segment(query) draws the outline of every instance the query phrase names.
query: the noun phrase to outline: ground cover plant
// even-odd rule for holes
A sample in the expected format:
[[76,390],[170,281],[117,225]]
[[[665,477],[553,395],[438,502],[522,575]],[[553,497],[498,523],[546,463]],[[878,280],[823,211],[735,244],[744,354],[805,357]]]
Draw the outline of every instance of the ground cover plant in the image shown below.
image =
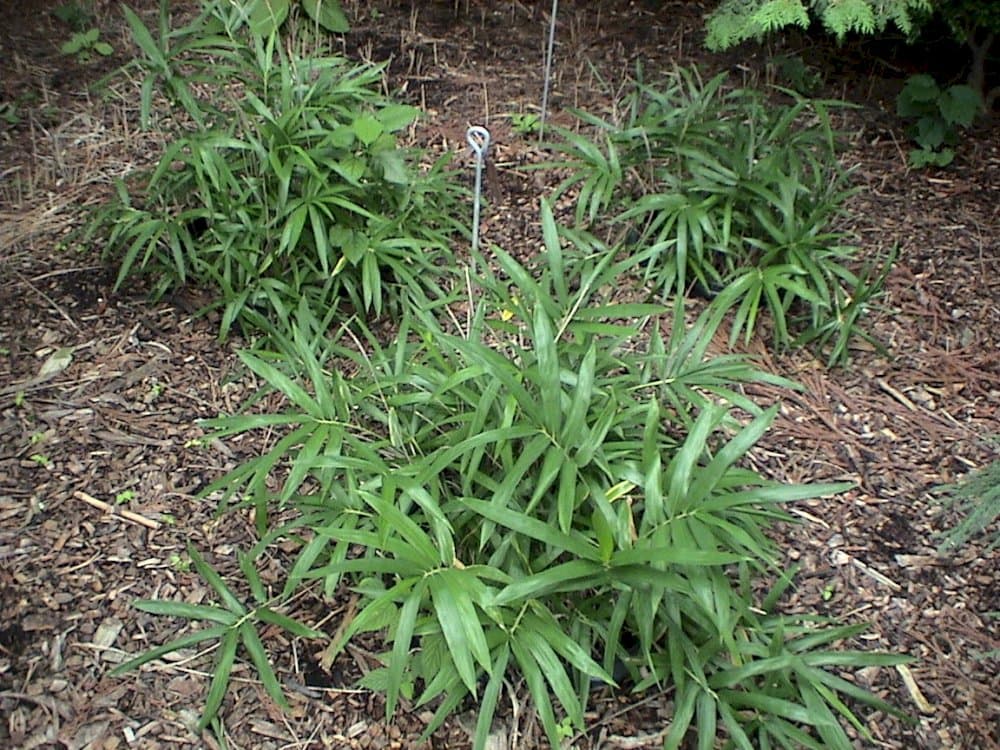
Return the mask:
[[[267,349],[240,353],[244,364],[289,401],[283,413],[226,416],[208,423],[214,439],[284,424],[289,429],[269,452],[243,464],[210,486],[225,507],[252,505],[262,541],[240,562],[259,607],[247,609],[197,556],[193,559],[226,608],[143,602],[145,610],[217,623],[122,664],[124,671],[197,640],[222,640],[203,726],[218,712],[239,640],[245,644],[275,700],[281,700],[271,667],[261,664],[254,620],[281,625],[299,635],[314,635],[278,612],[277,604],[317,578],[330,593],[347,584],[360,598],[358,612],[341,630],[334,653],[362,632],[383,632],[388,649],[361,684],[384,692],[390,717],[402,698],[435,708],[428,734],[471,698],[479,705],[473,745],[485,748],[508,673],[523,678],[552,747],[586,727],[584,713],[595,686],[627,684],[636,691],[671,688],[675,714],[664,746],[677,749],[696,736],[699,748],[713,748],[722,737],[735,747],[851,748],[844,722],[866,733],[849,702],[895,710],[837,674],[842,668],[897,664],[903,657],[830,648],[861,629],[782,613],[774,607],[792,578],[778,572],[777,552],[765,533],[774,522],[789,519],[781,504],[846,490],[846,484],[779,485],[740,465],[776,414],[739,395],[738,384],[759,381],[792,385],[756,370],[746,358],[705,354],[722,315],[711,308],[690,328],[679,314],[661,335],[662,306],[614,303],[605,297],[624,269],[615,252],[575,246],[576,233],[561,230],[543,203],[544,263],[534,273],[495,247],[496,272],[480,257],[469,277],[478,279],[465,325],[448,333],[433,315],[404,316],[393,342],[384,345],[356,320],[334,325],[332,314],[318,319],[303,299],[290,334],[275,336]],[[275,542],[297,540],[301,549],[281,593],[267,597],[254,570],[254,560]],[[763,573],[779,580],[767,597],[753,585]],[[299,513],[290,523],[274,522],[290,507]],[[356,376],[343,376],[345,359]]]
[[173,106],[166,149],[144,181],[118,182],[116,199],[94,216],[87,237],[107,237],[107,254],[120,264],[117,287],[138,276],[150,276],[154,298],[186,285],[210,290],[214,306],[222,310],[221,334],[225,336],[235,322],[254,330],[281,324],[304,296],[317,311],[349,302],[357,309],[379,314],[385,306],[424,302],[435,287],[439,264],[449,255],[449,236],[461,227],[451,218],[459,188],[445,173],[446,159],[422,165],[420,153],[400,147],[396,140],[420,115],[415,107],[394,102],[381,92],[382,69],[311,51],[319,42],[309,36],[306,22],[298,45],[278,43],[277,35],[261,36],[248,29],[246,11],[231,3],[209,2],[194,22],[172,31],[165,2],[156,37],[128,8],[124,9],[142,54],[144,118],[148,118],[157,84]]
[[953,85],[942,89],[931,75],[921,74],[910,77],[897,98],[897,114],[912,122],[907,132],[919,148],[910,150],[909,162],[913,167],[936,166],[946,166],[952,162],[955,156],[954,147],[959,139],[959,130],[970,126],[983,107],[980,95],[968,85]]
[[779,348],[816,342],[831,364],[847,361],[851,336],[866,336],[858,321],[876,297],[892,264],[893,256],[861,265],[858,249],[836,225],[852,192],[850,174],[837,163],[837,143],[830,110],[844,103],[808,99],[786,89],[779,90],[783,102],[756,90],[726,88],[724,73],[706,81],[694,70],[678,69],[661,84],[645,84],[641,76],[608,119],[577,110],[576,115],[595,135],[563,127],[552,147],[564,156],[554,165],[570,171],[557,192],[577,191],[576,221],[586,226],[609,222],[611,235],[642,269],[643,278],[660,296],[696,294],[716,298],[716,307],[735,309],[729,340],[748,339],[758,330],[761,310],[768,310],[773,345]]

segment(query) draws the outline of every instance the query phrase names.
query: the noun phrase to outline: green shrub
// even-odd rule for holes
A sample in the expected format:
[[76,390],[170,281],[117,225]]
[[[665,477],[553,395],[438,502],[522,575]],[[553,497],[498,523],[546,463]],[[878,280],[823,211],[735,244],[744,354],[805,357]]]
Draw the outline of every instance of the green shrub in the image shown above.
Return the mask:
[[910,165],[918,168],[931,165],[946,166],[955,158],[953,148],[958,142],[959,128],[966,128],[972,124],[982,105],[979,94],[968,85],[953,85],[943,90],[931,75],[919,74],[910,77],[897,98],[897,112],[901,117],[915,121],[907,132],[920,148],[911,150],[909,156]]
[[827,351],[831,363],[844,361],[861,312],[877,291],[867,281],[883,277],[872,269],[859,276],[851,268],[858,252],[834,226],[851,191],[848,175],[838,166],[830,109],[838,103],[809,100],[787,90],[780,90],[789,102],[780,104],[753,90],[726,91],[724,74],[705,82],[695,72],[680,69],[661,88],[640,83],[616,108],[618,115],[609,121],[578,111],[579,119],[597,132],[595,139],[568,129],[558,130],[563,140],[552,145],[566,157],[556,164],[572,170],[558,191],[578,190],[576,222],[597,225],[609,214],[622,247],[643,270],[644,281],[664,293],[695,291],[718,298],[717,305],[737,309],[731,339],[754,334],[762,306],[770,312],[776,345],[783,347],[799,341],[833,342]]
[[[348,583],[361,600],[336,649],[363,631],[383,632],[388,648],[361,684],[385,693],[390,716],[402,696],[436,708],[428,734],[473,695],[479,704],[474,746],[484,748],[507,673],[522,676],[550,742],[585,726],[585,708],[595,682],[612,684],[617,670],[637,689],[671,689],[675,715],[664,746],[711,748],[724,736],[736,747],[852,748],[841,721],[867,732],[842,699],[892,709],[839,675],[846,668],[899,663],[899,657],[832,649],[832,645],[859,632],[855,626],[830,627],[811,618],[779,615],[774,606],[791,579],[785,574],[769,596],[758,601],[752,582],[779,564],[765,531],[775,520],[787,520],[782,503],[841,491],[846,485],[781,486],[740,465],[775,415],[739,397],[737,385],[766,377],[741,357],[705,358],[719,315],[711,310],[687,331],[680,315],[670,337],[659,334],[658,307],[614,304],[602,296],[620,271],[611,254],[574,247],[575,233],[558,230],[547,207],[543,211],[546,267],[530,272],[498,249],[495,257],[502,279],[483,264],[474,270],[484,287],[468,301],[473,310],[461,334],[446,334],[431,317],[403,318],[399,335],[386,347],[369,334],[360,348],[343,325],[334,340],[325,337],[331,319],[317,321],[304,305],[289,336],[274,338],[275,350],[240,354],[247,366],[289,400],[285,413],[224,417],[211,423],[216,438],[284,424],[289,430],[269,452],[239,467],[207,490],[255,506],[263,537],[244,567],[278,539],[301,542],[283,595],[317,578],[329,593]],[[294,505],[302,515],[292,523],[272,529],[269,511]],[[646,350],[634,350],[646,321]]]
[[223,311],[221,331],[224,336],[234,323],[266,328],[286,318],[303,297],[317,312],[338,306],[346,296],[357,310],[380,312],[386,301],[396,304],[442,295],[436,285],[440,265],[449,259],[449,236],[461,227],[451,216],[458,190],[445,171],[446,159],[422,167],[420,154],[399,148],[396,136],[418,118],[417,108],[392,102],[380,93],[381,68],[285,50],[274,35],[264,38],[245,32],[228,3],[209,4],[198,21],[178,32],[169,31],[163,19],[158,42],[132,11],[125,10],[145,60],[144,113],[148,113],[156,80],[174,103],[174,136],[140,190],[119,182],[116,199],[94,217],[89,234],[108,234],[107,253],[121,262],[117,286],[136,275],[151,275],[154,297],[186,284],[210,288]]

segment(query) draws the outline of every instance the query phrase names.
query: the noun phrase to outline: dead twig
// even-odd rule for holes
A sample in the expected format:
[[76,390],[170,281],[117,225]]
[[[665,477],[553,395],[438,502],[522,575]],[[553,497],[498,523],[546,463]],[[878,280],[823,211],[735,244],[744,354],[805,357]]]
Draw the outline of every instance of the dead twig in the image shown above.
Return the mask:
[[92,506],[101,510],[110,515],[116,515],[128,521],[132,522],[150,529],[157,529],[161,526],[160,522],[146,517],[136,512],[125,509],[118,509],[82,491],[76,491],[73,496]]

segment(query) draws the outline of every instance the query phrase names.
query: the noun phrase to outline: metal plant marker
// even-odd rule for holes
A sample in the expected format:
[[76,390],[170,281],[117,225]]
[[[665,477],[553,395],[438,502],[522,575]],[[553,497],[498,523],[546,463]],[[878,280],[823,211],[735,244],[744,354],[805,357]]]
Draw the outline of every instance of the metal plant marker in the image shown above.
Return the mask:
[[540,120],[539,121],[539,141],[541,141],[544,135],[544,128],[546,119],[551,79],[552,64],[553,60],[555,36],[558,7],[558,0],[553,0],[551,15],[545,64],[543,91]]
[[472,247],[472,252],[477,254],[479,247],[479,236],[480,214],[482,187],[482,173],[490,143],[490,133],[486,128],[479,126],[471,126],[467,132],[466,139],[475,156],[475,178],[473,202]]

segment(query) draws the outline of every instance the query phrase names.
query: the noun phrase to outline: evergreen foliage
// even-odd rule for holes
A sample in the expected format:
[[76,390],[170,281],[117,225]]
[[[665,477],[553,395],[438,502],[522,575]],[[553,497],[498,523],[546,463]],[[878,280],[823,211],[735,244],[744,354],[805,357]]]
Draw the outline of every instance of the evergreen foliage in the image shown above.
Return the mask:
[[828,32],[840,38],[851,32],[869,34],[883,31],[891,23],[908,34],[912,32],[916,12],[932,10],[930,0],[723,0],[708,19],[706,45],[713,50],[727,49],[750,39],[761,39],[765,34],[792,26],[808,28],[813,17],[818,18]]
[[[972,538],[984,534],[992,524],[1000,520],[1000,459],[967,476],[961,483],[939,487],[944,505],[958,509],[963,515],[962,521],[942,536],[940,548],[942,552],[953,552]],[[1000,547],[1000,529],[995,529],[986,542],[988,551]]]

